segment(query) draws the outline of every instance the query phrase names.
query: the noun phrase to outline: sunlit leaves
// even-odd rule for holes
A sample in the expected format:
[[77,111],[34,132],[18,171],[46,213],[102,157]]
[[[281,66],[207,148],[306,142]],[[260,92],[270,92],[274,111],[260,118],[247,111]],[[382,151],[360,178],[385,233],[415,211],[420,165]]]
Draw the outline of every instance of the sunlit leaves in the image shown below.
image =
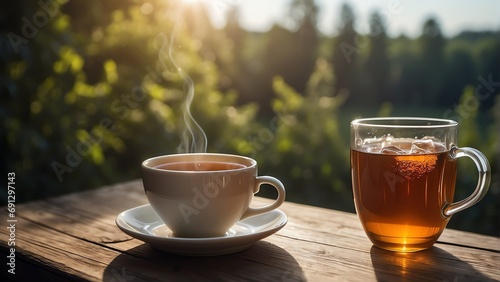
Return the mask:
[[30,109],[32,114],[35,115],[39,113],[41,111],[42,107],[41,103],[38,101],[33,101],[30,105]]
[[339,186],[334,187],[335,179],[345,179],[349,174],[348,152],[345,148],[338,123],[337,112],[346,98],[344,93],[333,93],[334,77],[331,67],[326,60],[318,60],[314,72],[309,79],[305,93],[300,94],[279,77],[274,78],[273,88],[276,93],[276,98],[273,102],[273,111],[277,118],[269,126],[273,139],[259,154],[265,156],[263,164],[270,168],[274,164],[275,170],[278,175],[286,175],[289,180],[293,179],[293,185],[289,187],[292,197],[300,201],[312,201],[325,204],[317,195],[332,195],[332,199],[341,199],[348,196],[348,187],[341,181]]
[[10,77],[15,80],[19,79],[24,75],[27,65],[26,67],[26,62],[22,61],[18,61],[20,62],[12,62],[8,67]]
[[75,50],[68,46],[62,46],[59,51],[60,59],[53,64],[53,69],[56,74],[61,74],[68,71],[68,70],[74,73],[80,72],[84,64],[83,58],[78,54]]
[[173,110],[168,104],[164,103],[160,100],[156,99],[154,99],[149,102],[149,109],[155,114],[159,117],[159,121],[164,124],[166,130],[171,131],[175,130],[175,125],[172,120],[175,120],[175,114]]
[[53,77],[48,77],[38,87],[37,92],[37,96],[39,99],[43,99],[52,91],[55,86],[55,81]]
[[103,153],[101,148],[97,142],[95,136],[91,136],[89,132],[83,129],[81,129],[76,131],[76,137],[79,142],[77,145],[80,149],[79,153],[83,155],[84,157],[88,155],[92,159],[93,163],[98,165],[103,163],[104,158]]
[[113,60],[106,60],[104,63],[104,69],[106,77],[106,80],[111,84],[115,83],[118,79],[119,78],[118,76],[116,64]]
[[61,14],[58,16],[56,16],[54,20],[52,25],[53,25],[55,31],[61,32],[69,28],[70,26],[70,17],[67,15]]
[[304,98],[291,87],[285,83],[282,77],[275,77],[273,83],[273,88],[275,92],[280,99],[278,99],[273,102],[275,110],[281,112],[286,109],[289,112],[293,112],[299,109],[303,104]]

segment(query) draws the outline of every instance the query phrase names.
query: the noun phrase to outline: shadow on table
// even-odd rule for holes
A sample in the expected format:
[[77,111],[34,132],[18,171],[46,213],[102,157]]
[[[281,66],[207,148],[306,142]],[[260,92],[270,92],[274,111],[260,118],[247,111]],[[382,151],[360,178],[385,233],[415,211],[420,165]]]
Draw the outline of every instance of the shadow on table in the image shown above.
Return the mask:
[[383,250],[372,245],[370,252],[372,262],[375,272],[378,281],[427,281],[431,280],[438,281],[490,281],[490,278],[481,273],[468,263],[435,246],[427,250],[411,253],[400,253]]
[[192,257],[173,255],[161,252],[145,244],[135,247],[116,257],[106,268],[103,275],[103,281],[140,281],[163,280],[173,281],[214,280],[245,280],[268,281],[306,281],[305,276],[298,262],[284,249],[265,241],[259,241],[246,250],[238,253],[226,255],[205,257]]

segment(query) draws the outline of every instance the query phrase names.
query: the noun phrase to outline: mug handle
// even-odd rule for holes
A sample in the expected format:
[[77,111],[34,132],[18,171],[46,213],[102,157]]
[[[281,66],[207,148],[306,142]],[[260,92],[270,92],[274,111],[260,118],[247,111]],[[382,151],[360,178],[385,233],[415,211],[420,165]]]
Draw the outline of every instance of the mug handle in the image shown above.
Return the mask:
[[277,199],[273,203],[263,207],[255,208],[248,207],[240,219],[243,219],[249,217],[267,212],[273,210],[277,208],[284,202],[286,193],[284,186],[279,180],[273,177],[267,176],[257,176],[256,179],[254,194],[258,193],[262,184],[269,184],[273,186],[277,190],[278,194]]
[[490,165],[485,155],[476,149],[467,147],[460,148],[454,147],[450,151],[450,157],[456,159],[463,157],[468,157],[473,160],[477,167],[479,173],[479,177],[478,182],[476,188],[472,194],[468,197],[458,202],[454,203],[444,206],[442,211],[442,215],[446,218],[451,216],[456,213],[466,209],[472,206],[481,200],[486,194],[489,188],[490,183],[491,179],[491,170]]

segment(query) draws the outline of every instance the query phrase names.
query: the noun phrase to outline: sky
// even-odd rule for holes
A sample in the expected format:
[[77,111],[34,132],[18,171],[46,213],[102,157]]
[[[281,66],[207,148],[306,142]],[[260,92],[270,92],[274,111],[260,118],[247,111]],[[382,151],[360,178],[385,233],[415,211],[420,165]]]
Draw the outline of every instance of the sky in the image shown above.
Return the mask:
[[[349,3],[353,9],[357,20],[357,33],[368,33],[368,20],[371,13],[377,10],[385,17],[387,24],[387,31],[390,36],[398,36],[403,33],[408,36],[415,37],[420,35],[423,24],[430,16],[434,16],[438,21],[444,34],[451,37],[465,30],[477,31],[482,30],[500,30],[500,0],[440,0],[352,0],[348,1],[340,0],[315,0],[319,8],[319,31],[328,35],[335,34],[339,23],[340,15],[340,9],[343,3]],[[241,26],[251,31],[268,31],[275,22],[282,23],[288,12],[288,8],[291,0],[205,0],[209,7],[211,18],[216,26],[221,27],[225,24],[225,12],[231,7],[237,7],[240,13],[239,20]]]

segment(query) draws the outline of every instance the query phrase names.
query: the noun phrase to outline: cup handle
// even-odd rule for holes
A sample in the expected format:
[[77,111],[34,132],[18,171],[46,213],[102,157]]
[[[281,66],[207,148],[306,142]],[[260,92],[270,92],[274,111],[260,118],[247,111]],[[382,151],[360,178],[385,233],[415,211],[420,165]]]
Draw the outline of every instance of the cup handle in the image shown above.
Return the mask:
[[446,218],[451,216],[456,213],[466,209],[472,206],[481,200],[486,194],[489,188],[491,177],[491,170],[490,165],[485,155],[476,149],[467,147],[460,148],[454,147],[450,151],[450,157],[455,158],[468,157],[473,160],[477,167],[479,173],[479,177],[478,182],[476,188],[472,194],[468,197],[458,202],[454,203],[444,206],[442,211],[442,215]]
[[255,208],[248,207],[240,219],[242,219],[267,212],[273,210],[277,208],[284,202],[286,193],[284,186],[279,180],[273,177],[267,176],[257,176],[256,179],[254,194],[258,193],[262,184],[269,184],[273,186],[277,190],[278,194],[277,199],[273,203],[263,207]]

